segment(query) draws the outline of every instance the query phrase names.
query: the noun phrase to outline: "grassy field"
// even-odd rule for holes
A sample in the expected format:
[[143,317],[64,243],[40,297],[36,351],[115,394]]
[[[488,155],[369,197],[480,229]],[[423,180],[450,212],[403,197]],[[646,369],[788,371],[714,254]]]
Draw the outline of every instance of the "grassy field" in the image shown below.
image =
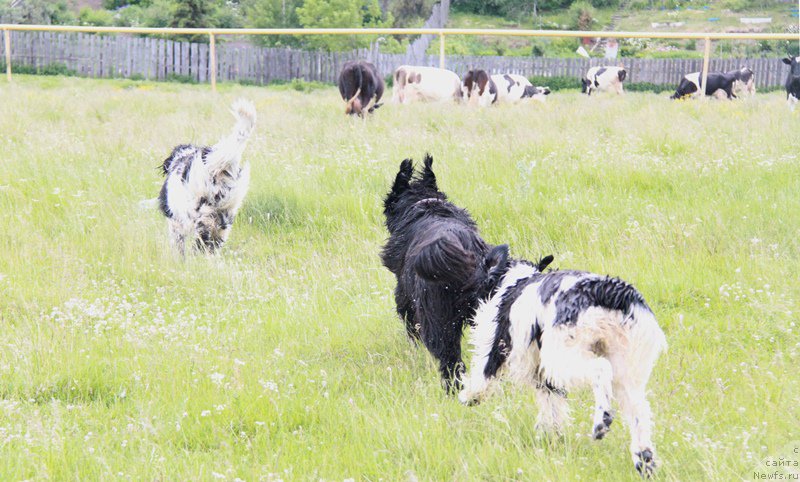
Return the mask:
[[[546,105],[501,106],[480,111],[454,105],[384,106],[369,122],[347,119],[334,87],[301,94],[289,89],[223,86],[215,96],[207,86],[16,76],[13,84],[0,85],[0,479],[101,480],[637,480],[627,452],[628,434],[619,421],[603,442],[592,441],[589,392],[571,393],[574,420],[564,438],[542,438],[533,429],[536,412],[533,394],[504,384],[501,393],[477,407],[463,407],[442,392],[431,356],[408,342],[392,303],[393,276],[379,264],[378,251],[385,238],[380,202],[402,159],[432,152],[440,185],[457,204],[470,208],[487,241],[510,244],[514,255],[533,259],[552,252],[557,267],[588,269],[623,277],[643,291],[667,335],[671,348],[659,361],[650,385],[661,480],[751,480],[755,469],[772,472],[758,462],[800,438],[800,282],[800,156],[797,146],[800,116],[789,112],[780,93],[739,102],[672,102],[665,95],[586,96],[554,92]],[[254,101],[260,118],[246,154],[253,166],[253,184],[222,256],[179,258],[170,251],[164,218],[138,203],[157,194],[161,178],[156,168],[177,142],[214,143],[232,127],[227,105],[241,95]]]

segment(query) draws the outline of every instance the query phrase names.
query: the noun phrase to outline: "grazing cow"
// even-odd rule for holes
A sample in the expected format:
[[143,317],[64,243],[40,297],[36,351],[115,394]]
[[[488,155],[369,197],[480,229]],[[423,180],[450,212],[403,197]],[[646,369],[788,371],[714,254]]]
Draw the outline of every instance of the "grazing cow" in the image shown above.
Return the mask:
[[539,406],[537,428],[559,432],[568,419],[567,390],[590,384],[594,392],[593,437],[599,440],[607,434],[613,421],[612,400],[617,400],[631,436],[630,451],[635,468],[644,476],[650,476],[656,468],[655,449],[651,436],[652,416],[646,396],[646,386],[659,354],[667,348],[665,336],[642,295],[631,285],[617,278],[570,270],[542,272],[553,259],[550,255],[535,264],[522,260],[508,260],[506,251],[493,258],[494,263],[485,269],[500,281],[493,283],[494,292],[480,303],[474,315],[470,339],[473,350],[472,364],[458,400],[469,405],[478,402],[488,394],[496,378],[505,376],[518,384],[535,389]]
[[373,64],[365,61],[360,60],[346,62],[339,76],[338,81],[339,90],[342,97],[346,102],[345,114],[363,116],[365,109],[369,114],[382,105],[378,103],[384,93],[384,81]]
[[464,78],[461,87],[463,98],[469,105],[477,105],[481,107],[485,107],[495,103],[498,99],[498,92],[496,84],[486,71],[482,70],[470,70]]
[[787,101],[791,111],[793,112],[800,97],[800,56],[796,57],[787,57],[782,59],[782,62],[790,66],[790,70],[785,85],[787,96]]
[[405,104],[416,101],[430,102],[459,101],[461,97],[461,81],[457,74],[448,70],[431,67],[402,65],[396,69],[393,77],[394,81],[392,102]]
[[590,96],[593,90],[602,91],[614,91],[618,94],[623,94],[623,82],[627,76],[627,72],[623,67],[603,66],[597,66],[589,69],[587,73],[582,79],[582,92]]
[[509,103],[517,102],[523,99],[531,99],[543,102],[546,101],[546,97],[552,91],[547,87],[543,87],[533,86],[529,80],[522,75],[510,74],[498,74],[490,76],[497,87],[497,98],[498,102]]
[[[716,92],[720,90],[724,92],[724,98],[730,99],[737,98],[733,90],[739,89],[752,95],[755,91],[754,74],[752,70],[746,67],[740,69],[727,72],[712,72],[708,73],[705,95],[719,98],[723,95]],[[701,72],[694,72],[683,76],[676,91],[670,98],[673,99],[680,99],[692,95],[699,95],[701,81],[700,78]]]

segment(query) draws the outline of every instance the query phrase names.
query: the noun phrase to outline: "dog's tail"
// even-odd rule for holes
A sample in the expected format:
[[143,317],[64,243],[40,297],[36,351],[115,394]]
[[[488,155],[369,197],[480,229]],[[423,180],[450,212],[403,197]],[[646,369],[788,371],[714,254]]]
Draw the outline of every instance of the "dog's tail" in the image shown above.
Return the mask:
[[233,164],[238,163],[247,142],[254,128],[256,120],[256,111],[253,103],[245,99],[239,99],[232,104],[231,111],[236,119],[236,123],[231,133],[213,146],[212,150],[208,155],[206,159],[207,168],[211,173],[225,170]]
[[440,238],[420,249],[412,261],[412,266],[418,275],[427,280],[446,283],[460,287],[464,285],[472,279],[477,266],[477,261],[475,255],[464,248],[458,239],[449,236]]

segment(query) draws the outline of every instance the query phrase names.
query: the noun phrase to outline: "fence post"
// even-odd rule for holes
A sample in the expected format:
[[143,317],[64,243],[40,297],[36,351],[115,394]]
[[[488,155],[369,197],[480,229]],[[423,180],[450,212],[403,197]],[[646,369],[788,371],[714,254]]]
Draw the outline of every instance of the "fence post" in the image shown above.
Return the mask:
[[708,75],[710,58],[710,53],[711,41],[709,37],[705,37],[704,53],[703,68],[702,70],[700,92],[700,98],[705,100],[706,84]]
[[6,73],[7,79],[10,83],[12,79],[11,56],[10,35],[10,31],[6,29],[3,30],[4,40],[4,44],[6,67]]
[[440,31],[439,38],[440,38],[439,61],[439,67],[444,70],[445,66],[445,35],[443,31]]
[[209,59],[209,66],[210,70],[209,75],[210,76],[212,92],[216,92],[216,83],[217,71],[216,73],[217,60],[215,44],[215,34],[210,32]]

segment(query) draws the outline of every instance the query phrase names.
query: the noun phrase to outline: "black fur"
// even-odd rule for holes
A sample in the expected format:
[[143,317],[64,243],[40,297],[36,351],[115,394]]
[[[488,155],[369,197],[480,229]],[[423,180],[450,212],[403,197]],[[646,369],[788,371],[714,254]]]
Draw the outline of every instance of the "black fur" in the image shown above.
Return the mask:
[[549,88],[545,87],[529,86],[525,86],[523,93],[521,97],[524,98],[529,98],[534,96],[538,94],[549,95],[551,92]]
[[507,87],[508,92],[510,93],[513,87],[517,84],[515,80],[509,75],[508,74],[504,74],[504,79],[508,82]]
[[464,78],[462,84],[466,88],[468,97],[472,97],[474,85],[478,87],[478,97],[482,96],[488,87],[490,93],[493,105],[497,100],[497,88],[495,83],[487,72],[483,70],[470,70]]
[[395,293],[397,312],[404,321],[409,338],[420,340],[439,362],[439,369],[448,391],[460,387],[459,378],[464,370],[461,355],[461,338],[464,325],[471,318],[479,298],[490,295],[507,266],[508,246],[490,247],[480,236],[475,223],[467,211],[452,204],[438,188],[432,168],[432,158],[427,154],[422,172],[415,176],[412,162],[409,158],[403,161],[390,191],[384,199],[384,211],[389,237],[381,253],[382,263],[398,278]]
[[496,320],[497,324],[492,348],[489,355],[487,363],[484,369],[484,374],[487,378],[495,376],[498,370],[503,366],[512,347],[512,343],[510,329],[510,311],[512,306],[522,293],[529,285],[538,281],[544,276],[542,273],[535,273],[534,275],[518,280],[514,286],[510,288],[504,293],[499,306]]
[[543,304],[547,304],[559,289],[561,283],[565,277],[578,275],[581,273],[569,270],[565,270],[563,271],[557,271],[549,273],[543,280],[538,289],[539,296]]
[[[641,294],[631,285],[617,278],[604,277],[600,278],[588,278],[580,280],[572,287],[558,296],[555,301],[556,307],[556,314],[553,325],[576,323],[579,314],[590,307],[597,306],[626,313],[630,313],[634,305],[639,305],[648,310],[650,309]],[[545,276],[552,276],[557,273],[551,273]]]
[[785,83],[785,87],[787,95],[787,100],[791,95],[796,99],[800,99],[800,64],[797,60],[797,57],[787,57],[782,59],[782,62],[790,66],[790,70]]
[[367,110],[369,114],[383,105],[379,103],[384,91],[384,81],[374,64],[360,59],[359,61],[349,61],[345,63],[338,79],[338,85],[341,96],[348,103],[345,114],[363,116],[365,109],[374,97],[376,103]]
[[[746,83],[752,79],[754,75],[751,69],[745,68],[722,73],[723,72],[709,72],[707,76],[707,84],[704,90],[707,96],[713,95],[716,91],[721,89],[725,92],[728,99],[736,98],[733,89],[734,82],[738,80]],[[688,95],[695,93],[698,89],[697,85],[690,81],[684,75],[675,93],[669,98],[674,99],[679,99]],[[698,78],[698,83],[702,83],[702,74]]]

